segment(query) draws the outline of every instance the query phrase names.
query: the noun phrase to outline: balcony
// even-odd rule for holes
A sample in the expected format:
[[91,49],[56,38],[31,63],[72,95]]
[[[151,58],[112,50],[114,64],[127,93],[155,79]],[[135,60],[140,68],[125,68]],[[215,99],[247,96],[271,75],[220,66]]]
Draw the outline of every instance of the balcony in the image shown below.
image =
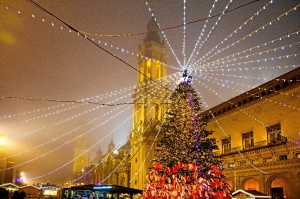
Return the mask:
[[268,145],[274,145],[285,144],[287,141],[287,137],[282,136],[280,137],[279,137],[275,139],[269,141]]
[[259,149],[267,148],[276,146],[286,144],[287,142],[287,137],[281,136],[279,138],[267,141],[267,140],[262,141],[258,142],[255,142],[254,145],[246,148],[244,148],[241,146],[233,147],[230,149],[226,151],[217,151],[216,150],[215,155],[220,156],[225,156],[235,154],[241,152],[247,152]]

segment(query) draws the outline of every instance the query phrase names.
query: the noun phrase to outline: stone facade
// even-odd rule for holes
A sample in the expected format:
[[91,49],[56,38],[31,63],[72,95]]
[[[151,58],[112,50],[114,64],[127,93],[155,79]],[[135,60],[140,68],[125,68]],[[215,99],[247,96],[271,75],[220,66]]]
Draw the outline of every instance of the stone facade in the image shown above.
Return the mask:
[[216,155],[221,155],[224,161],[224,173],[232,186],[233,190],[244,189],[254,189],[266,194],[291,199],[296,199],[300,197],[300,136],[300,116],[299,112],[300,92],[300,67],[275,79],[221,104],[205,112],[210,119],[208,129],[215,130],[213,135],[218,141],[219,151],[216,151]]
[[165,105],[164,100],[168,98],[165,97],[166,91],[158,92],[158,85],[153,82],[153,80],[158,83],[161,84],[165,83],[166,71],[166,64],[168,60],[167,51],[165,45],[160,39],[160,37],[157,31],[159,27],[152,17],[147,26],[148,32],[142,44],[139,45],[138,59],[139,71],[141,72],[138,77],[138,84],[132,97],[134,102],[133,121],[133,128],[130,139],[131,149],[131,177],[130,186],[131,188],[142,189],[144,188],[145,179],[154,158],[155,143],[157,139],[155,140],[156,135],[162,120],[162,116],[165,111]]

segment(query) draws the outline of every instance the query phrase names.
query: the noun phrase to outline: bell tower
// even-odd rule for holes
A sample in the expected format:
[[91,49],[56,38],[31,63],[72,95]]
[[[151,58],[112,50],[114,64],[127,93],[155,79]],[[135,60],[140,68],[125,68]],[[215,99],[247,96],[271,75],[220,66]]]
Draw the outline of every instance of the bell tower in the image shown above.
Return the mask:
[[74,178],[76,178],[80,176],[84,173],[84,169],[89,166],[89,157],[88,153],[84,152],[88,149],[88,143],[86,139],[85,138],[81,138],[76,141],[76,145],[74,151],[74,155],[75,159],[73,165],[73,172]]
[[153,83],[154,81],[161,84],[165,81],[166,73],[166,65],[168,61],[167,51],[163,41],[161,41],[158,31],[159,27],[153,16],[147,24],[147,34],[138,49],[138,63],[139,69],[138,84],[133,94],[134,107],[133,128],[132,134],[130,139],[131,149],[131,180],[130,184],[132,188],[143,189],[146,181],[146,175],[149,173],[154,155],[155,144],[152,145],[156,136],[158,127],[161,123],[162,117],[165,110],[163,100],[165,90],[161,88],[158,84]]

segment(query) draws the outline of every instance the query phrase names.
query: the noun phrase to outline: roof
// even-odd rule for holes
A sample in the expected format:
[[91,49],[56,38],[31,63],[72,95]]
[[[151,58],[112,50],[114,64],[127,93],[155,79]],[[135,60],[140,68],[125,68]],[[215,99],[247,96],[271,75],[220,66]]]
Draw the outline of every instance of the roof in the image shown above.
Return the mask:
[[248,106],[260,102],[262,97],[266,98],[270,98],[283,92],[296,88],[300,86],[300,67],[297,68],[286,73],[276,78],[257,87],[243,93],[216,106],[211,108],[208,110],[204,111],[204,115],[208,115],[208,118],[212,118],[212,112],[215,117],[218,116],[223,116],[229,112],[240,110],[236,107]]
[[142,193],[142,190],[126,187],[121,186],[117,185],[83,185],[81,186],[72,186],[71,189],[86,190],[92,190],[105,191],[109,191],[111,193]]
[[1,184],[0,187],[10,187],[19,188],[19,186],[15,184],[11,183],[4,183],[6,184]]
[[270,198],[272,197],[265,194],[255,190],[244,190],[240,189],[232,193],[232,197],[234,198],[234,196],[246,196],[251,197],[256,199],[257,198]]
[[144,42],[153,41],[159,43],[161,43],[159,33],[158,34],[159,27],[154,17],[152,17],[149,21],[147,25],[147,34],[145,38],[144,37]]
[[6,187],[4,188],[11,187],[18,188],[19,189],[23,189],[29,187],[36,188],[37,189],[41,189],[39,187],[32,185],[19,186],[15,184],[11,183],[4,183],[6,184],[1,184],[0,187]]

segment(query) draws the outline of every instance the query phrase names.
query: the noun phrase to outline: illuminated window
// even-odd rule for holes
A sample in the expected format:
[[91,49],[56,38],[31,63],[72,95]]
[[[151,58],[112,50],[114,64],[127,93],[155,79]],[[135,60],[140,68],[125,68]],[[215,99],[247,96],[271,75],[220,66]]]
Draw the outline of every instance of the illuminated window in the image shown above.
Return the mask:
[[229,163],[228,166],[230,168],[234,168],[235,167],[235,163]]
[[161,78],[161,71],[160,62],[158,61],[156,61],[156,78],[159,79]]
[[296,158],[299,158],[300,160],[300,152],[298,153],[296,153]]
[[272,158],[270,156],[269,158],[265,158],[264,161],[266,163],[272,162]]
[[258,164],[258,159],[253,159],[252,161],[251,159],[251,164],[255,164],[253,165]]
[[272,144],[280,142],[282,138],[281,135],[281,127],[280,123],[278,123],[267,127],[267,131],[269,143]]
[[253,131],[249,131],[251,132],[243,133],[242,136],[243,148],[246,149],[252,148],[254,146],[253,135]]
[[147,77],[151,78],[151,60],[147,60],[147,72],[146,70]]
[[[140,74],[139,76],[139,80],[140,84],[144,79],[144,76]],[[140,70],[141,71],[144,73],[144,67],[145,66],[141,65]]]
[[231,151],[231,138],[224,138],[226,139],[222,139],[222,147],[223,153],[230,153]]
[[160,114],[161,116],[160,109],[160,108],[158,104],[155,104],[155,119],[158,120],[160,119]]

